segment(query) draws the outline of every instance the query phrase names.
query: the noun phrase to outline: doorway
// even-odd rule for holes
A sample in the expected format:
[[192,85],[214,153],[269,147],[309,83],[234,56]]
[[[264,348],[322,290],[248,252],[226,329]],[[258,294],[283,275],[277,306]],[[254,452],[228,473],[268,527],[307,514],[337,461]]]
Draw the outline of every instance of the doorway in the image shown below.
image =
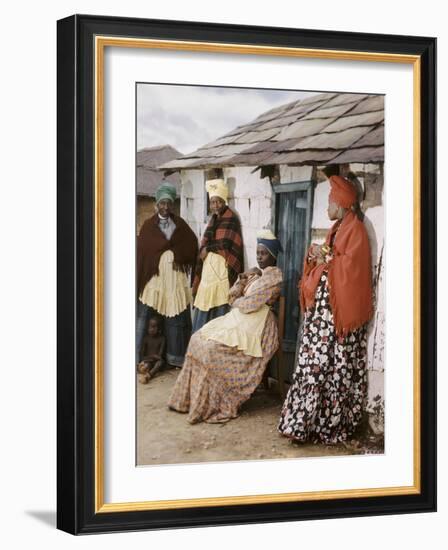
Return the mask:
[[279,254],[278,265],[283,272],[284,285],[282,293],[285,298],[285,327],[283,343],[285,381],[290,383],[295,366],[295,358],[300,318],[300,309],[297,284],[302,274],[304,255],[310,243],[312,209],[313,205],[313,195],[314,187],[312,181],[274,185],[275,199],[275,222],[276,234],[282,245],[284,251]]

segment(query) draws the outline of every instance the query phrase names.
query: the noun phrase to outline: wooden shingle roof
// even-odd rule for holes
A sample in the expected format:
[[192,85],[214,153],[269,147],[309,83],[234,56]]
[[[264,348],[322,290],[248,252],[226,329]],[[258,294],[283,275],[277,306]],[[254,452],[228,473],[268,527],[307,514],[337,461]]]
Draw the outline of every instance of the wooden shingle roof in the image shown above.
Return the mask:
[[232,166],[260,166],[277,164],[304,165],[357,162],[384,162],[384,96],[376,95],[341,93],[323,93],[278,107],[264,113],[249,123],[242,125],[191,153],[162,164],[160,168],[169,173],[183,169],[202,169]]
[[[181,153],[170,145],[162,145],[160,146],[145,148],[137,152],[137,195],[140,196],[154,197],[156,190],[165,179],[164,174],[158,167],[161,164],[181,156]],[[179,193],[181,184],[179,174],[173,174],[168,180],[174,185]]]

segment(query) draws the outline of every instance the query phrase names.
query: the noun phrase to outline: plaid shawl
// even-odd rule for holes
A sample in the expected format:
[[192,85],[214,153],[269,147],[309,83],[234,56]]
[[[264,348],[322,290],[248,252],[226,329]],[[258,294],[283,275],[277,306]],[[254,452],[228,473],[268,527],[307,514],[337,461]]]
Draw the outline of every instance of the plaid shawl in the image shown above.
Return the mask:
[[[200,253],[204,248],[209,252],[213,252],[222,255],[227,263],[230,287],[234,284],[238,276],[243,270],[244,259],[243,252],[243,244],[240,221],[237,216],[230,208],[226,207],[224,211],[219,215],[213,214],[210,219],[203,236],[200,247]],[[193,286],[193,295],[195,295],[200,283],[203,265],[203,261],[199,258],[196,265],[196,271]]]

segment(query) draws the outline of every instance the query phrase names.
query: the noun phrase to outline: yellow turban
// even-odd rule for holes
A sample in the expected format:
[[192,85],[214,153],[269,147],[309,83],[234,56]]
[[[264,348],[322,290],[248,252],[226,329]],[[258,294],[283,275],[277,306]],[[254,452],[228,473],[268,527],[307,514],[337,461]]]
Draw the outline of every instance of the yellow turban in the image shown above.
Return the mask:
[[223,179],[214,179],[206,181],[206,189],[208,193],[210,198],[216,196],[222,198],[227,205],[228,191],[228,187]]

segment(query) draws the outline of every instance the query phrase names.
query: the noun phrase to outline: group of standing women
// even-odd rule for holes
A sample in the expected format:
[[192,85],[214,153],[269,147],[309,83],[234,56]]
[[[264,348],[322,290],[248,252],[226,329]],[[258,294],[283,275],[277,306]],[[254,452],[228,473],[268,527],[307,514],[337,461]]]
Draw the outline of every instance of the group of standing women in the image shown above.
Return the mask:
[[[261,231],[257,238],[257,267],[244,271],[242,234],[238,217],[227,205],[228,190],[223,180],[210,180],[206,184],[210,205],[211,216],[198,250],[196,236],[183,219],[171,212],[175,197],[175,188],[162,184],[156,194],[157,213],[141,227],[137,248],[138,317],[137,322],[137,354],[140,347],[148,318],[157,313],[163,319],[167,363],[181,368],[168,403],[170,409],[187,414],[188,422],[225,422],[236,417],[242,404],[247,401],[260,383],[266,368],[279,346],[277,322],[273,307],[281,293],[283,274],[276,264],[281,245],[270,231]],[[304,317],[295,373],[281,413],[278,429],[281,434],[296,441],[310,441],[331,444],[346,440],[355,430],[362,418],[367,386],[366,357],[366,325],[372,314],[370,251],[367,235],[357,203],[357,192],[349,180],[334,174],[330,178],[329,217],[334,222],[323,245],[312,244],[305,257],[303,273],[299,286],[301,308]]]

